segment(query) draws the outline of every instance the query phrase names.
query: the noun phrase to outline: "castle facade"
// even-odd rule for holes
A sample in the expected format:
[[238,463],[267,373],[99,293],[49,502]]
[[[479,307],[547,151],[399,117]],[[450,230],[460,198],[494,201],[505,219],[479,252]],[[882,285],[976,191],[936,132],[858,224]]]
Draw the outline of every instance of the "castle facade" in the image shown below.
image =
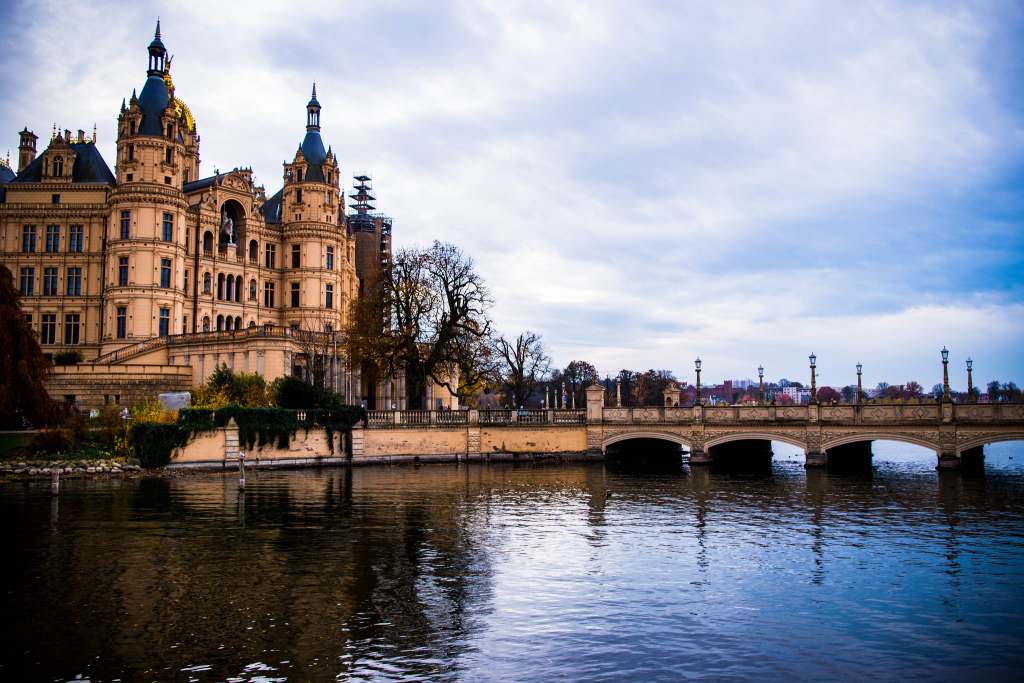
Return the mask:
[[338,159],[321,138],[321,107],[314,88],[305,112],[305,132],[291,162],[283,164],[281,189],[269,197],[246,167],[204,176],[200,173],[200,137],[193,113],[176,93],[159,24],[148,50],[146,79],[141,91],[124,100],[118,115],[117,153],[113,172],[98,150],[95,134],[54,130],[47,147],[37,154],[38,137],[29,129],[21,130],[17,172],[0,165],[0,245],[3,260],[20,288],[24,313],[49,357],[76,350],[85,362],[55,368],[55,393],[83,406],[126,401],[135,393],[199,385],[221,362],[238,371],[258,372],[270,380],[287,374],[324,373],[328,384],[351,401],[374,407],[404,407],[401,378],[361,378],[357,368],[347,368],[338,335],[360,290],[391,262],[391,219],[374,213],[369,177],[357,176],[352,216],[348,216]]

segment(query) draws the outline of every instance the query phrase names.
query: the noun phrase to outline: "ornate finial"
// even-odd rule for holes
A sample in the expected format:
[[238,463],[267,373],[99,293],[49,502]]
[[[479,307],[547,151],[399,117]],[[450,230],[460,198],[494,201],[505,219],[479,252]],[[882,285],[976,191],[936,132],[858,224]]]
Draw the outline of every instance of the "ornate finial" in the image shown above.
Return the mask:
[[315,82],[313,82],[312,91],[312,99],[315,100],[316,98],[316,86]]
[[97,125],[95,122],[94,125],[92,140],[93,144],[95,144],[97,140]]
[[171,69],[171,64],[173,60],[174,55],[169,55],[166,57],[164,70],[166,74],[169,74]]
[[156,25],[155,35],[155,39],[159,40],[161,38],[160,21],[159,16]]

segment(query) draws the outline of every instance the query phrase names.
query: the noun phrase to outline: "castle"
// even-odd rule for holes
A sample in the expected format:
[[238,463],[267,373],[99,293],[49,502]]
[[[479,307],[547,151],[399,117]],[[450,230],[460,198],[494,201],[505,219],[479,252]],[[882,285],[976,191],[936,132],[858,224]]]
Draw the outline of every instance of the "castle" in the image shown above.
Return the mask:
[[[405,407],[402,377],[374,378],[348,366],[339,336],[353,302],[391,259],[391,219],[373,212],[370,178],[356,176],[352,215],[347,215],[341,170],[332,148],[323,144],[315,84],[306,108],[305,134],[291,162],[283,164],[281,189],[269,197],[245,167],[201,177],[198,127],[192,112],[176,93],[158,23],[148,50],[147,76],[141,91],[123,102],[118,116],[117,155],[113,174],[97,148],[95,135],[54,130],[47,147],[37,156],[37,136],[27,128],[20,133],[17,173],[0,165],[0,240],[4,261],[20,289],[24,314],[50,358],[69,351],[81,352],[83,363],[55,366],[50,393],[83,407],[127,402],[159,390],[180,390],[200,384],[219,364],[273,378],[316,372],[349,401],[373,407]],[[436,398],[431,387],[430,405],[452,405],[451,397]]]

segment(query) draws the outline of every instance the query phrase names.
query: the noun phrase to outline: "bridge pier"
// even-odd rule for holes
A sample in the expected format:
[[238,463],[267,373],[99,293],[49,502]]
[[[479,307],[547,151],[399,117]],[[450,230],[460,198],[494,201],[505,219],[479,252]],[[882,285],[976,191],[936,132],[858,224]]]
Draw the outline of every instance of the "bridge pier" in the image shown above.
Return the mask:
[[978,446],[973,448],[965,449],[959,452],[941,452],[938,457],[937,469],[941,471],[959,471],[966,474],[981,474],[984,470],[984,446]]
[[827,456],[825,453],[818,451],[805,451],[805,468],[824,467],[827,465]]
[[712,460],[710,455],[706,450],[690,449],[689,465],[698,465],[702,466],[711,464]]

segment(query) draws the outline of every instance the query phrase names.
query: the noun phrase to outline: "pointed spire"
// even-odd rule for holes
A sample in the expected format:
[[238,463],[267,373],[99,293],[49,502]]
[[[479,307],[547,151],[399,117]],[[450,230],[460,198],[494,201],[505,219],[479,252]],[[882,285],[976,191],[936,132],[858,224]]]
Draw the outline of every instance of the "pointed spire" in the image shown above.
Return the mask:
[[312,98],[315,102],[316,98],[316,85],[314,80],[312,87]]
[[122,99],[121,112],[122,112],[126,111],[127,107],[126,106],[126,102],[125,98]]
[[156,25],[155,34],[155,36],[154,36],[156,40],[160,40],[161,36],[160,21],[159,17],[158,17]]

